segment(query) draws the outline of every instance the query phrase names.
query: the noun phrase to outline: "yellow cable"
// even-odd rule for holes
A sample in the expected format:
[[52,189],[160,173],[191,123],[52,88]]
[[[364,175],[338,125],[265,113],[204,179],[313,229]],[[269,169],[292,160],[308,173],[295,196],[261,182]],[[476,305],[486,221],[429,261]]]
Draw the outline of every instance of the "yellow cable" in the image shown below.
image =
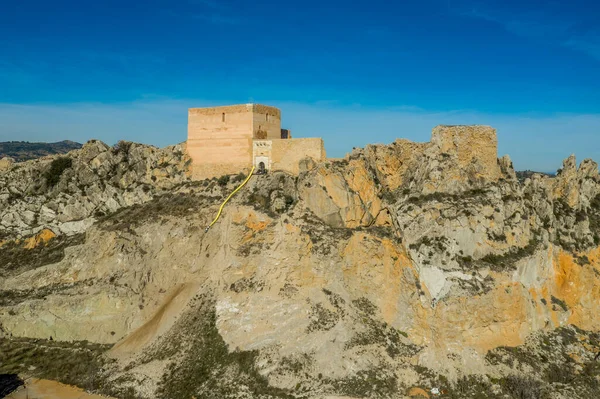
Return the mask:
[[249,174],[245,180],[229,195],[221,205],[217,214],[215,218],[206,229],[206,233],[219,218],[221,214],[224,207],[231,197],[237,192],[249,181],[252,176],[255,169],[254,165]]

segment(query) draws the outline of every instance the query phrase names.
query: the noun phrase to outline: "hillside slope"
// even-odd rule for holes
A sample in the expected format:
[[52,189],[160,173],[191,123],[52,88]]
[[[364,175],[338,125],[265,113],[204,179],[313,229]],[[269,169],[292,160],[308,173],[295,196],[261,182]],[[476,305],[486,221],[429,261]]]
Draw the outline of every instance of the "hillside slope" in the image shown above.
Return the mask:
[[52,379],[116,397],[207,398],[399,398],[436,395],[447,398],[588,398],[600,394],[596,353],[600,352],[600,178],[597,164],[587,159],[577,168],[574,156],[567,159],[556,178],[537,175],[520,183],[508,157],[497,159],[495,131],[486,127],[436,127],[429,143],[398,142],[357,149],[343,160],[319,163],[303,160],[299,177],[276,172],[255,177],[227,206],[221,220],[205,232],[220,203],[244,177],[190,182],[183,147],[160,149],[133,144],[112,149],[99,142],[88,143],[65,163],[54,186],[47,183],[53,160],[31,161],[0,173],[1,230],[0,329],[3,333],[0,372],[17,372]]
[[21,162],[38,158],[49,155],[64,154],[76,149],[81,149],[82,144],[67,140],[53,143],[35,142],[34,143],[21,141],[0,142],[0,159],[6,157],[14,159],[17,162]]

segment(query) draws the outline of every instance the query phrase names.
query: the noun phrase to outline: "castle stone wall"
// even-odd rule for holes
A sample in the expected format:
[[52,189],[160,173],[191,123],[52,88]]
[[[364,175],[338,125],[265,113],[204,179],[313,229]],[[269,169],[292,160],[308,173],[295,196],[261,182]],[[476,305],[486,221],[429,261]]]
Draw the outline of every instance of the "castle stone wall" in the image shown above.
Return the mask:
[[279,138],[281,133],[280,111],[276,108],[257,104],[243,104],[230,106],[207,108],[193,108],[188,110],[188,129],[187,152],[192,161],[192,176],[196,179],[201,179],[247,171],[252,166],[252,142],[259,132],[269,138]]
[[261,106],[257,105],[253,114],[253,138],[259,140],[265,140],[280,139],[281,135],[281,119],[279,110],[273,107]]
[[279,170],[286,171],[295,175],[299,174],[299,161],[306,157],[310,157],[318,162],[326,159],[326,155],[322,138],[295,138],[289,140],[283,139],[273,140],[271,148],[272,166],[273,171]]

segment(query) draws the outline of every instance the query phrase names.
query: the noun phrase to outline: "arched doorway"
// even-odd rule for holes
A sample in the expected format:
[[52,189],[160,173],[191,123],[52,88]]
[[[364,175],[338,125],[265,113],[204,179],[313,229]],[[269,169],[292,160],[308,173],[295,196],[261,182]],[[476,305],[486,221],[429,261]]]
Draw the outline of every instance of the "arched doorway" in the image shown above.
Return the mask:
[[262,160],[258,165],[258,174],[266,174],[266,169],[265,164]]

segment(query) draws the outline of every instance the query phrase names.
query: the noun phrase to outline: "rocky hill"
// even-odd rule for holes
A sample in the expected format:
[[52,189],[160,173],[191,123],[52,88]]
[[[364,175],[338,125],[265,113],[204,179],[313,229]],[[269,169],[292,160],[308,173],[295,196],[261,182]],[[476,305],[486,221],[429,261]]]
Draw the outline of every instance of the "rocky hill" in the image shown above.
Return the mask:
[[568,158],[555,178],[537,174],[519,182],[508,157],[497,158],[496,131],[486,126],[438,126],[428,144],[402,141],[355,150],[344,159],[316,164],[308,158],[301,162],[299,177],[277,172],[253,177],[226,207],[223,216],[210,230],[205,230],[223,201],[245,176],[191,182],[183,146],[161,149],[125,142],[113,148],[93,141],[65,156],[48,157],[0,168],[0,366],[0,372],[55,380],[119,398],[396,398],[419,397],[470,398],[589,398],[600,395],[599,365],[596,358],[600,350],[600,180],[597,163]]
[[516,175],[518,179],[522,182],[529,178],[533,178],[535,174],[539,174],[544,175],[550,177],[555,177],[555,174],[546,173],[542,172],[538,172],[529,170],[524,170],[526,171],[516,171]]
[[64,154],[76,149],[80,149],[82,145],[76,142],[66,140],[54,143],[36,142],[35,143],[20,141],[0,142],[0,159],[5,158],[11,158],[17,162],[21,162],[38,158],[49,155]]

